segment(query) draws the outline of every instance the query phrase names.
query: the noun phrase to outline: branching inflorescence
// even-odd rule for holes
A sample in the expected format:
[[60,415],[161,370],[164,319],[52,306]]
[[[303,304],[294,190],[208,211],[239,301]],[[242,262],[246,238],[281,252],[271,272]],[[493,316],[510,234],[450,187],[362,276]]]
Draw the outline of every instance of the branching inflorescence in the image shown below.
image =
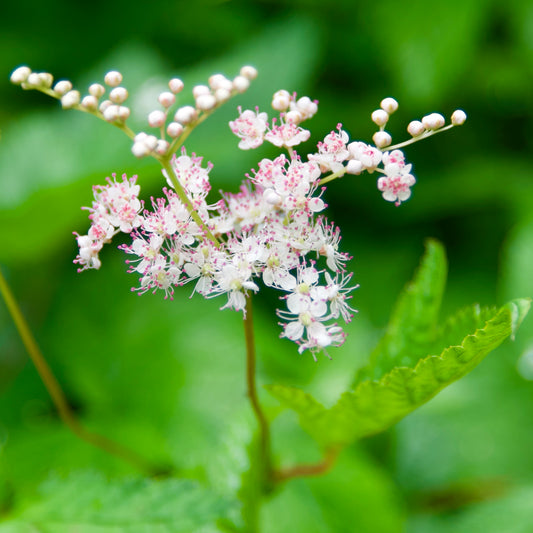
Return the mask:
[[159,134],[135,133],[126,125],[131,110],[125,105],[129,92],[121,85],[123,76],[115,70],[106,74],[104,84],[92,84],[84,98],[67,80],[54,83],[50,73],[34,73],[27,67],[20,67],[13,72],[10,80],[26,89],[36,89],[60,100],[64,108],[85,111],[116,126],[132,139],[132,153],[139,158],[151,155],[161,163],[168,187],[163,188],[163,197],[152,200],[148,210],[139,198],[140,188],[135,177],[107,178],[107,184],[94,186],[94,201],[89,211],[91,226],[87,235],[76,235],[80,253],[75,259],[80,271],[100,268],[99,251],[119,232],[130,234],[132,243],[119,247],[129,255],[129,271],[140,276],[139,286],[133,289],[139,293],[163,291],[166,298],[172,298],[176,286],[192,283],[196,292],[208,298],[225,294],[227,299],[223,307],[246,313],[246,298],[259,290],[258,281],[283,293],[286,309],[277,311],[283,330],[281,336],[297,342],[300,351],[309,350],[313,355],[344,343],[345,335],[338,321],[350,322],[355,311],[350,304],[351,293],[357,286],[350,285],[352,274],[346,271],[348,254],[339,250],[340,229],[322,214],[327,206],[322,197],[327,183],[346,174],[378,173],[377,186],[385,200],[399,205],[410,197],[415,179],[400,147],[463,123],[467,117],[461,109],[453,112],[449,126],[442,115],[433,113],[408,125],[409,140],[393,146],[391,136],[384,128],[399,105],[393,98],[385,98],[372,114],[372,121],[380,128],[373,136],[373,144],[350,140],[340,123],[303,159],[294,148],[309,139],[311,133],[300,125],[317,113],[317,101],[281,90],[273,94],[272,107],[279,115],[270,121],[266,112],[239,109],[239,116],[229,124],[243,150],[256,149],[265,141],[285,151],[274,159],[261,159],[236,193],[224,193],[219,201],[208,204],[210,162],[203,167],[201,157],[186,152],[183,143],[193,129],[233,95],[244,92],[258,72],[247,65],[233,81],[219,74],[211,76],[207,85],[193,87],[195,106],[184,105],[172,111],[184,83],[176,78],[169,81],[169,90],[158,95],[161,108],[148,113],[148,125],[159,130]]

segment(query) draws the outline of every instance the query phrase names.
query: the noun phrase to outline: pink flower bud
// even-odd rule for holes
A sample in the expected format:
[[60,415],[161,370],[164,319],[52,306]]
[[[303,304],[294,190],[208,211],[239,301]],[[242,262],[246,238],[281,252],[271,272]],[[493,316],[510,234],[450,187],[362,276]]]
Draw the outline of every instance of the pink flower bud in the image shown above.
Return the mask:
[[248,79],[249,80],[254,80],[257,76],[258,74],[257,69],[251,66],[243,66],[240,70],[240,75]]
[[379,126],[383,126],[388,122],[389,116],[389,115],[386,111],[382,109],[377,109],[379,110],[376,110],[372,113],[371,118],[374,123]]
[[149,113],[148,118],[148,123],[150,127],[158,128],[164,126],[164,125],[166,121],[166,115],[163,111],[159,110],[156,110]]
[[182,80],[178,78],[174,78],[169,81],[169,85],[168,83],[170,89],[173,94],[177,94],[183,90],[184,84]]
[[453,113],[451,117],[451,123],[455,126],[462,125],[466,121],[467,117],[466,113],[462,110],[458,109],[453,112]]
[[70,81],[66,80],[62,80],[62,81],[57,82],[54,87],[54,91],[61,96],[65,94],[69,91],[72,90],[72,84]]
[[166,130],[168,135],[172,138],[176,138],[180,136],[183,132],[184,128],[183,127],[180,123],[176,122],[173,122],[169,123]]
[[390,145],[392,141],[390,134],[384,131],[378,131],[380,132],[376,132],[373,136],[373,140],[375,144],[378,148],[383,148]]
[[107,85],[111,87],[117,87],[121,83],[123,78],[121,73],[117,71],[110,71],[105,75],[104,80]]
[[94,83],[89,86],[88,90],[89,94],[97,98],[98,98],[102,97],[105,93],[106,90],[104,86],[100,84],[96,83]]
[[419,121],[415,120],[410,122],[407,128],[408,133],[413,137],[416,137],[422,134],[425,130],[424,124]]
[[388,97],[381,101],[380,106],[383,110],[390,114],[394,113],[398,108],[398,103],[394,98]]
[[250,80],[245,77],[241,75],[234,78],[233,82],[233,86],[236,91],[240,93],[244,92],[248,89],[250,85]]
[[114,87],[116,88],[112,89],[109,95],[109,99],[114,103],[117,104],[121,104],[125,102],[128,97],[128,91],[123,87]]
[[159,94],[158,100],[161,105],[166,108],[168,108],[174,104],[176,99],[174,94],[171,92],[166,91]]

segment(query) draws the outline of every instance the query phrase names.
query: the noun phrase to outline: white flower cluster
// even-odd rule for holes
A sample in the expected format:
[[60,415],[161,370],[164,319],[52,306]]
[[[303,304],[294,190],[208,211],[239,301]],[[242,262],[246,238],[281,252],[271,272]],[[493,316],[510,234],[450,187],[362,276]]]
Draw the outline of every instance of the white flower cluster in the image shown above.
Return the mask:
[[83,99],[67,80],[59,82],[52,88],[53,78],[49,73],[34,73],[22,66],[12,74],[12,81],[26,88],[37,89],[60,99],[64,107],[85,110],[117,126],[133,139],[132,151],[137,157],[152,156],[161,163],[169,188],[163,189],[164,197],[152,200],[152,208],[144,211],[135,178],[109,179],[107,185],[94,187],[94,202],[90,210],[91,227],[87,235],[76,235],[80,251],[75,260],[82,270],[100,267],[99,251],[118,232],[131,234],[132,243],[120,246],[129,256],[129,271],[140,277],[139,293],[163,291],[166,298],[172,298],[176,286],[193,283],[194,291],[208,298],[226,294],[227,302],[221,307],[246,312],[246,298],[259,290],[259,282],[282,292],[287,307],[277,313],[282,322],[282,336],[298,343],[300,352],[308,350],[313,354],[344,343],[345,335],[338,321],[350,322],[355,311],[350,305],[351,293],[357,286],[350,286],[352,274],[346,272],[347,254],[339,250],[340,229],[325,218],[324,185],[347,174],[378,173],[377,187],[385,200],[399,204],[409,198],[415,180],[400,148],[425,137],[464,123],[466,116],[462,110],[455,110],[447,127],[443,115],[432,113],[408,125],[409,140],[391,147],[392,137],[384,128],[399,105],[393,98],[385,98],[370,117],[379,128],[373,137],[374,145],[351,140],[339,123],[304,160],[294,149],[310,138],[310,132],[300,126],[317,112],[318,102],[281,90],[274,94],[271,107],[280,114],[270,121],[266,112],[238,108],[239,116],[228,124],[239,140],[239,149],[256,149],[265,141],[287,151],[272,159],[262,159],[236,193],[224,193],[216,204],[208,204],[210,163],[202,167],[202,158],[182,150],[178,157],[176,152],[190,132],[214,109],[235,94],[246,90],[257,74],[253,67],[243,67],[238,76],[230,80],[219,74],[210,77],[207,85],[193,87],[195,106],[183,106],[169,112],[184,84],[177,77],[169,81],[169,90],[160,94],[158,100],[162,108],[148,113],[148,126],[159,129],[159,135],[132,132],[124,123],[130,112],[124,105],[128,95],[119,72],[109,72],[103,81],[111,89],[106,100],[100,102],[106,91],[103,85],[93,84]]

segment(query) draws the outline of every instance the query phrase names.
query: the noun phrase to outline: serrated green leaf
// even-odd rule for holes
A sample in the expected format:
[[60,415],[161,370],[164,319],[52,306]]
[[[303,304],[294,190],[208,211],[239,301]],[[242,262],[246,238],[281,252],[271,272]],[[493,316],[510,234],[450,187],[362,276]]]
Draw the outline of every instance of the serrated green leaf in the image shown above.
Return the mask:
[[114,532],[134,533],[144,531],[185,533],[203,531],[219,531],[216,526],[218,520],[227,518],[237,504],[192,481],[175,479],[158,481],[143,479],[106,480],[101,474],[91,472],[73,474],[67,479],[52,478],[42,486],[42,500],[26,509],[16,520],[0,526],[0,532],[25,531],[28,525],[34,526],[32,531],[54,532],[65,531],[109,533]]
[[434,240],[427,240],[426,245],[426,251],[413,278],[406,286],[397,300],[384,336],[371,354],[369,364],[359,372],[355,384],[367,378],[378,379],[397,366],[413,366],[419,358],[427,354],[429,348],[434,342],[438,330],[437,321],[446,282],[447,266],[444,248],[440,243]]
[[300,390],[281,386],[269,387],[269,391],[285,405],[298,412],[303,427],[324,447],[347,445],[356,440],[385,430],[436,395],[440,390],[468,373],[491,351],[513,333],[513,324],[518,322],[516,316],[523,317],[530,305],[529,300],[523,299],[508,304],[497,311],[481,310],[461,314],[449,323],[456,325],[447,330],[463,330],[465,325],[461,323],[462,316],[470,325],[474,316],[490,318],[483,327],[466,335],[460,344],[449,346],[438,356],[430,355],[422,359],[413,367],[396,367],[378,380],[361,382],[354,390],[344,393],[337,404],[330,409],[326,409],[309,395]]

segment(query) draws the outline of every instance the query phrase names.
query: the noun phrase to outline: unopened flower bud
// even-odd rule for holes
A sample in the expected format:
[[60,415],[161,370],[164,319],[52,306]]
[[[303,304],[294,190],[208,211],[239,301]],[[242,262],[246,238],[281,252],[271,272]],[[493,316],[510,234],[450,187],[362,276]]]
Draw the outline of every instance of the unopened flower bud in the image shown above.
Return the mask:
[[302,115],[299,111],[293,110],[295,111],[290,111],[286,113],[284,117],[286,122],[290,122],[295,124],[299,124],[303,119]]
[[224,89],[229,92],[233,89],[233,85],[231,81],[221,74],[215,74],[209,77],[208,83],[211,89],[215,90],[220,89]]
[[105,93],[106,90],[104,86],[98,83],[94,83],[89,86],[88,90],[89,94],[97,98],[98,98],[102,97]]
[[121,73],[117,71],[110,71],[105,75],[104,80],[107,85],[111,87],[117,87],[122,81],[123,77]]
[[110,104],[112,105],[107,106],[103,113],[104,118],[106,121],[111,123],[116,121],[119,117],[119,106],[115,104]]
[[173,122],[169,123],[166,130],[168,135],[173,139],[178,137],[182,134],[184,129],[182,125],[183,124],[181,124],[177,122]]
[[272,189],[269,188],[264,191],[263,197],[266,202],[272,205],[276,205],[277,204],[281,201],[281,197]]
[[67,80],[63,80],[56,83],[53,89],[56,93],[62,96],[72,89],[72,83]]
[[211,94],[200,94],[196,99],[196,107],[201,110],[206,111],[213,109],[216,105],[217,102],[215,96]]
[[165,91],[161,93],[160,93],[158,97],[159,102],[164,108],[168,108],[174,104],[176,99],[175,95],[171,92]]
[[78,104],[79,104],[81,96],[78,90],[71,90],[61,97],[61,102],[63,109],[68,109],[73,107]]
[[379,126],[383,126],[388,122],[389,116],[389,115],[386,111],[382,109],[377,109],[379,110],[376,110],[372,113],[371,118],[374,123]]
[[445,123],[445,119],[441,114],[437,113],[432,113],[427,115],[422,118],[422,123],[426,129],[435,130],[441,128]]
[[122,121],[124,121],[128,119],[130,115],[130,108],[126,106],[118,106],[118,110],[117,115],[118,113],[118,118]]
[[52,86],[53,82],[53,78],[52,74],[45,72],[38,74],[40,81],[40,85],[49,88]]
[[41,82],[40,78],[38,73],[32,72],[28,75],[28,76],[25,83],[30,86],[35,87],[40,86]]
[[153,135],[147,135],[145,139],[144,138],[144,143],[147,145],[150,150],[154,150],[157,146],[157,144],[160,139]]
[[272,105],[273,109],[280,111],[285,111],[289,107],[291,98],[289,92],[285,90],[280,90],[273,94]]
[[381,101],[380,106],[383,110],[390,114],[394,113],[398,108],[398,103],[394,98],[388,97]]
[[349,160],[346,166],[346,172],[349,174],[357,175],[361,173],[363,169],[363,165],[361,161],[357,160]]
[[257,69],[251,66],[247,65],[248,66],[243,66],[240,70],[240,75],[246,78],[251,81],[255,79],[256,78],[258,74]]
[[451,123],[455,126],[462,125],[466,121],[467,117],[466,113],[462,110],[458,109],[453,112],[453,113],[451,117]]
[[98,100],[95,96],[91,95],[88,95],[83,98],[81,102],[81,106],[86,109],[91,111],[95,111],[98,107]]
[[233,86],[236,91],[240,93],[244,92],[249,88],[250,84],[250,83],[249,79],[241,75],[236,77],[235,77],[233,81]]
[[159,139],[156,146],[154,150],[158,155],[166,155],[170,145],[167,140]]
[[408,133],[413,137],[416,137],[422,134],[425,130],[425,128],[422,122],[415,120],[410,122],[407,128]]
[[182,80],[178,78],[174,78],[169,81],[169,85],[168,83],[170,89],[173,94],[177,94],[183,90],[184,84]]
[[113,103],[120,104],[124,103],[128,97],[128,91],[123,87],[115,87],[115,88],[111,90],[109,94],[109,98]]
[[221,87],[216,89],[214,95],[217,102],[218,103],[223,103],[227,101],[231,97],[231,93],[230,90]]
[[104,112],[107,108],[108,107],[112,105],[112,103],[111,101],[106,99],[100,103],[99,110],[101,113],[105,113]]
[[197,118],[197,112],[195,108],[191,106],[183,106],[177,110],[174,117],[175,121],[185,125],[193,121]]
[[161,127],[165,124],[166,120],[166,115],[163,111],[159,110],[156,110],[149,113],[148,118],[148,124],[152,127],[157,128]]
[[195,99],[199,97],[201,95],[210,94],[210,92],[211,92],[209,87],[205,85],[197,85],[193,87],[192,93]]
[[312,117],[316,113],[318,109],[317,102],[313,101],[307,96],[303,96],[297,100],[296,105],[298,110],[302,116],[302,120],[308,119]]
[[378,148],[383,148],[390,145],[392,141],[391,135],[385,131],[379,131],[374,134],[372,138],[375,144]]
[[32,72],[30,68],[26,66],[21,66],[14,70],[11,75],[10,79],[13,84],[19,85],[24,82],[26,82],[29,76]]
[[139,142],[137,141],[133,143],[132,148],[132,152],[135,157],[140,158],[147,156],[150,152],[150,150],[143,142]]

